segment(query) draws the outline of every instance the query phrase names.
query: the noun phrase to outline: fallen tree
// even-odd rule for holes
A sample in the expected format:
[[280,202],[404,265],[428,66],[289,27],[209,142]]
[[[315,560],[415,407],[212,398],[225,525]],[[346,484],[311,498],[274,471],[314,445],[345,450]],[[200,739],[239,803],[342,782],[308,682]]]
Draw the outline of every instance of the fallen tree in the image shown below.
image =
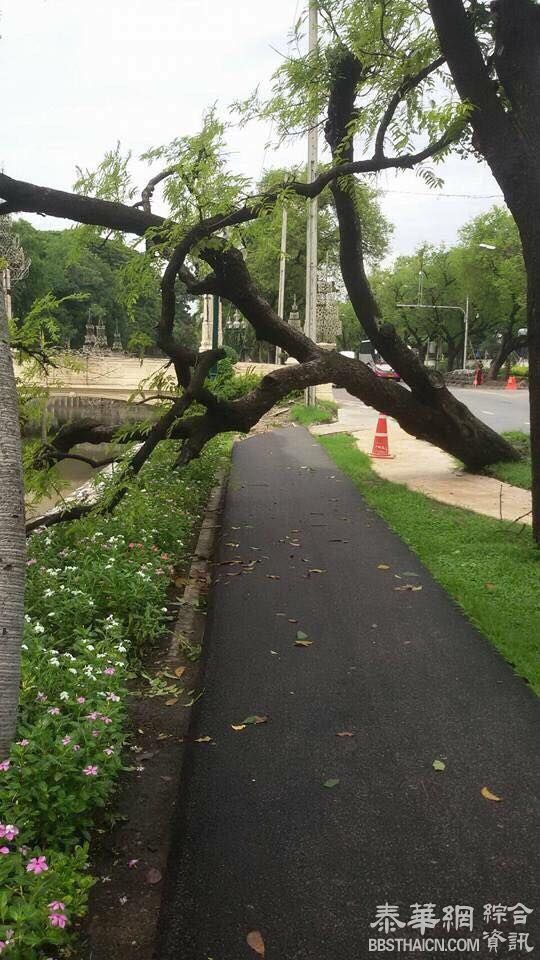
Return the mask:
[[[198,455],[210,438],[223,431],[247,431],[288,392],[329,381],[341,386],[368,405],[392,417],[410,434],[439,446],[475,470],[496,461],[520,459],[518,451],[478,419],[447,390],[441,377],[423,367],[390,325],[380,317],[365,271],[361,220],[355,195],[355,176],[392,168],[407,169],[444,155],[464,134],[464,116],[450,116],[424,148],[386,156],[385,141],[398,113],[445,62],[441,54],[402,73],[372,134],[372,155],[355,160],[354,135],[361,110],[357,102],[373,76],[373,59],[363,62],[351,47],[333,38],[324,52],[328,110],[325,132],[333,163],[311,183],[292,179],[266,193],[247,198],[237,179],[224,176],[214,115],[199,138],[185,138],[152,154],[173,161],[151,177],[136,205],[42,187],[0,174],[0,214],[31,212],[42,213],[145,238],[148,256],[166,265],[161,278],[162,311],[156,339],[174,369],[181,396],[171,404],[121,472],[118,491],[105,507],[113,509],[129,476],[133,475],[162,438],[171,437],[181,441],[180,466]],[[270,205],[282,202],[289,192],[308,199],[330,188],[339,225],[341,272],[355,313],[378,351],[400,374],[406,386],[378,379],[366,365],[322,348],[280,319],[256,289],[239,248],[239,227],[263,216]],[[236,306],[254,329],[257,339],[273,343],[299,362],[265,376],[258,387],[239,400],[225,401],[214,394],[205,376],[210,358],[183,347],[174,336],[175,296],[177,282],[191,295],[214,294]],[[76,442],[100,442],[113,436],[103,424],[72,424],[52,441],[52,455],[58,460]],[[151,202],[157,184],[163,183],[172,208],[170,220],[152,213]],[[192,403],[200,405],[204,411],[188,415]],[[381,20],[379,43],[386,42]]]

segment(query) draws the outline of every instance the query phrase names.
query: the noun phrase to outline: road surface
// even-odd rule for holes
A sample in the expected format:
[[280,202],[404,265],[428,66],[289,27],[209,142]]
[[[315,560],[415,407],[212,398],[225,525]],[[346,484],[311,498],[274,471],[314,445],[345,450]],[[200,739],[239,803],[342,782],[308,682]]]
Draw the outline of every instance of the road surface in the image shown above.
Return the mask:
[[[513,392],[496,389],[492,390],[486,389],[478,390],[452,387],[451,392],[462,402],[481,420],[498,432],[517,430],[530,433],[529,393],[525,390],[520,390]],[[351,408],[349,414],[361,417],[363,409],[367,417],[373,417],[373,411],[356,398],[352,397],[344,390],[334,389],[334,398],[341,405]]]

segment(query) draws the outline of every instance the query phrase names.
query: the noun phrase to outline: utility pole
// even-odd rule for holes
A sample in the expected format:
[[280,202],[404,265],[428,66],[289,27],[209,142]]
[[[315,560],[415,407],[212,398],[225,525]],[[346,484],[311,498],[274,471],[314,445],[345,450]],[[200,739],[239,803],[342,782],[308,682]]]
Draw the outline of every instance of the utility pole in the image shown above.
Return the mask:
[[467,357],[468,337],[469,331],[469,296],[466,299],[466,306],[464,314],[464,348],[463,367],[464,371],[466,369]]
[[[280,258],[279,285],[278,304],[278,314],[280,319],[284,320],[284,306],[285,290],[286,270],[287,236],[288,214],[286,206],[284,206],[282,216],[282,228]],[[275,362],[279,365],[281,358],[281,349],[277,345],[275,355]]]
[[[307,265],[306,272],[306,304],[305,325],[304,332],[316,343],[317,277],[318,239],[318,198],[314,197],[308,201],[307,249],[306,254]],[[315,122],[309,130],[308,144],[307,182],[311,183],[316,179],[318,162],[318,127]],[[318,35],[318,0],[310,0],[309,7],[309,52],[314,53],[317,47]],[[313,406],[316,401],[316,386],[311,386],[306,389],[306,405]]]

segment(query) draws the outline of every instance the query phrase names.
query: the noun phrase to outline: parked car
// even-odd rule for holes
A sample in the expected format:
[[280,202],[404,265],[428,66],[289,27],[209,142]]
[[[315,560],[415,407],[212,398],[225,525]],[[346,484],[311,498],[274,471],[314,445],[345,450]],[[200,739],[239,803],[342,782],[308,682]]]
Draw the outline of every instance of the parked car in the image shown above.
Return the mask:
[[384,379],[389,379],[397,381],[401,380],[400,376],[389,364],[382,362],[374,362],[369,365],[377,377]]

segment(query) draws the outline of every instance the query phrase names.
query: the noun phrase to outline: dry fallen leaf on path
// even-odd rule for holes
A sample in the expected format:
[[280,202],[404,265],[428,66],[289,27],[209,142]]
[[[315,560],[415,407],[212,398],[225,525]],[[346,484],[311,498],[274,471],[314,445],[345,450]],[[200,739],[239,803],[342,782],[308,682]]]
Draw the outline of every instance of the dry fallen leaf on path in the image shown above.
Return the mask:
[[266,577],[267,579],[276,580],[280,580],[280,576],[276,575],[271,575],[267,574]]
[[382,570],[389,570],[390,568],[390,566],[386,564],[382,564],[382,563],[378,565],[377,569]]
[[252,715],[243,720],[242,723],[244,725],[259,725],[268,722],[268,716]]
[[242,731],[246,728],[246,724],[231,724],[231,728],[236,732]]
[[176,677],[180,678],[184,674],[186,670],[186,666],[182,666],[177,668],[176,668],[174,672],[175,673]]
[[209,736],[204,736],[195,739],[195,742],[200,743],[208,743],[212,742],[212,738]]
[[502,798],[494,794],[490,791],[488,787],[484,786],[481,790],[482,796],[486,799],[493,802],[501,802]]
[[406,584],[402,586],[394,587],[394,590],[400,592],[418,592],[424,589],[421,585]]
[[262,936],[259,930],[249,932],[246,938],[247,943],[251,948],[256,953],[260,956],[265,957],[265,944]]
[[309,575],[310,574],[324,574],[327,572],[325,569],[313,568],[312,568],[308,570]]
[[341,738],[350,738],[355,736],[354,732],[348,731],[341,731],[343,732],[339,732],[335,735]]
[[237,542],[228,542],[224,545],[233,548],[237,548],[241,545]]
[[151,885],[155,885],[161,882],[162,878],[162,874],[158,869],[153,867],[149,869],[146,875],[146,879],[147,883]]
[[312,645],[313,645],[313,641],[309,640],[297,640],[299,639],[295,640],[295,646],[302,647],[308,647]]
[[174,699],[167,700],[165,703],[165,705],[170,706],[176,705],[178,702],[178,698],[174,698]]
[[286,614],[281,612],[274,614],[278,617],[286,617]]

